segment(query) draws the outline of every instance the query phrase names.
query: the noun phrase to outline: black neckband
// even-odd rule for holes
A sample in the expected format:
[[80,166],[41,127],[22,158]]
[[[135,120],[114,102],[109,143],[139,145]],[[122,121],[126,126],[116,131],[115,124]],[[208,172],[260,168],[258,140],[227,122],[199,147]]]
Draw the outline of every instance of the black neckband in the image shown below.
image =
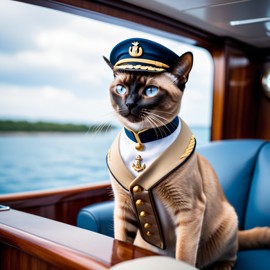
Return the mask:
[[177,128],[179,124],[179,117],[177,116],[169,123],[163,126],[157,128],[149,129],[143,131],[135,132],[126,128],[124,128],[124,130],[129,139],[130,139],[134,142],[139,143],[145,143],[161,139],[168,136],[174,132]]

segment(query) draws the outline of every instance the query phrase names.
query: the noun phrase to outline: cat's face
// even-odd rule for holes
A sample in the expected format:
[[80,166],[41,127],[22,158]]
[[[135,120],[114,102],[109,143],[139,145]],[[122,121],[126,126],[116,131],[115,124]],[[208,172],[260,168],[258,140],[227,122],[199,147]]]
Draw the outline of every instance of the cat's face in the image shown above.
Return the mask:
[[171,121],[178,113],[180,108],[182,93],[173,83],[169,75],[165,73],[155,75],[150,73],[128,72],[117,72],[115,75],[115,79],[111,85],[110,89],[111,103],[119,118],[123,125],[137,131],[140,130],[156,127],[164,125]]
[[167,72],[159,73],[144,73],[140,72],[114,71],[114,80],[110,87],[110,93],[111,103],[119,119],[123,125],[135,131],[163,126],[173,120],[179,112],[184,88],[188,78],[188,75],[192,66],[192,53],[188,53],[180,57],[178,62],[175,66],[171,73]]

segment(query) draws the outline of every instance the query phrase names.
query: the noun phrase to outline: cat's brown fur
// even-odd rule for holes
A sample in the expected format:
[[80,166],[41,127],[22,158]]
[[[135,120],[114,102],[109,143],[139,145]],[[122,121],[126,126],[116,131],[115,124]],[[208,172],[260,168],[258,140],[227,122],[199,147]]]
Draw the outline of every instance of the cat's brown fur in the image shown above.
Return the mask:
[[[167,251],[163,253],[175,257],[201,269],[210,266],[211,269],[231,269],[235,262],[237,252],[239,247],[255,248],[262,246],[270,246],[270,230],[266,227],[238,233],[238,220],[234,208],[229,204],[222,191],[216,174],[207,160],[195,152],[183,166],[174,171],[164,180],[154,188],[154,194],[165,208],[173,223],[174,231],[167,232],[165,238],[170,234],[174,236],[167,239],[174,248],[174,255]],[[179,112],[183,92],[192,64],[193,59],[191,53],[185,53],[170,72],[160,73],[121,72],[114,69],[115,78],[110,88],[112,105],[123,125],[136,131],[161,126],[171,121]],[[130,195],[112,177],[112,184],[115,197],[115,208],[114,219],[115,235],[117,239],[133,243],[135,238],[135,244],[157,252],[162,252],[157,248],[145,242],[140,236],[138,230],[138,225]],[[156,85],[159,90],[158,94],[152,98],[144,96],[143,92],[146,86]],[[131,110],[126,105],[128,97],[136,92],[138,97],[133,99],[134,105],[138,107],[137,111]],[[126,95],[119,95],[115,90],[119,84],[124,86],[127,90]]]

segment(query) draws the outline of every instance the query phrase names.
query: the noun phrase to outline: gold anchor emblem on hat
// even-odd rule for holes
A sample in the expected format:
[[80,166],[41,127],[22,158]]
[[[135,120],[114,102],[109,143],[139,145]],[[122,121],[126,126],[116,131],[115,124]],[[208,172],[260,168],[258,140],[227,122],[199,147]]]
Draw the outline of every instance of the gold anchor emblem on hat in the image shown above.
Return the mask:
[[133,163],[132,165],[133,169],[137,172],[143,171],[145,168],[146,167],[145,164],[141,164],[142,159],[140,155],[139,154],[136,158],[135,164]]
[[141,56],[143,52],[142,47],[139,47],[139,42],[133,42],[132,45],[134,46],[130,46],[129,49],[129,54],[134,57],[139,57]]

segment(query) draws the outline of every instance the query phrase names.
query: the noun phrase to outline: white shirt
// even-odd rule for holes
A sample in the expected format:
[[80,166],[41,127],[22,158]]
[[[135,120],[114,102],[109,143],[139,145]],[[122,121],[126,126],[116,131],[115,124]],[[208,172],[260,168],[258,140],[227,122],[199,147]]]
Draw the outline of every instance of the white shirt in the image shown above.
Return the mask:
[[126,166],[132,174],[136,177],[141,173],[137,172],[133,169],[132,164],[136,162],[136,158],[139,154],[142,159],[141,164],[145,164],[146,168],[149,167],[154,160],[173,143],[180,133],[181,129],[181,121],[179,121],[179,125],[175,131],[167,137],[150,142],[146,143],[143,143],[144,147],[144,151],[139,151],[135,149],[137,143],[128,138],[128,137],[124,131],[124,129],[121,133],[120,138],[120,153],[123,160]]

